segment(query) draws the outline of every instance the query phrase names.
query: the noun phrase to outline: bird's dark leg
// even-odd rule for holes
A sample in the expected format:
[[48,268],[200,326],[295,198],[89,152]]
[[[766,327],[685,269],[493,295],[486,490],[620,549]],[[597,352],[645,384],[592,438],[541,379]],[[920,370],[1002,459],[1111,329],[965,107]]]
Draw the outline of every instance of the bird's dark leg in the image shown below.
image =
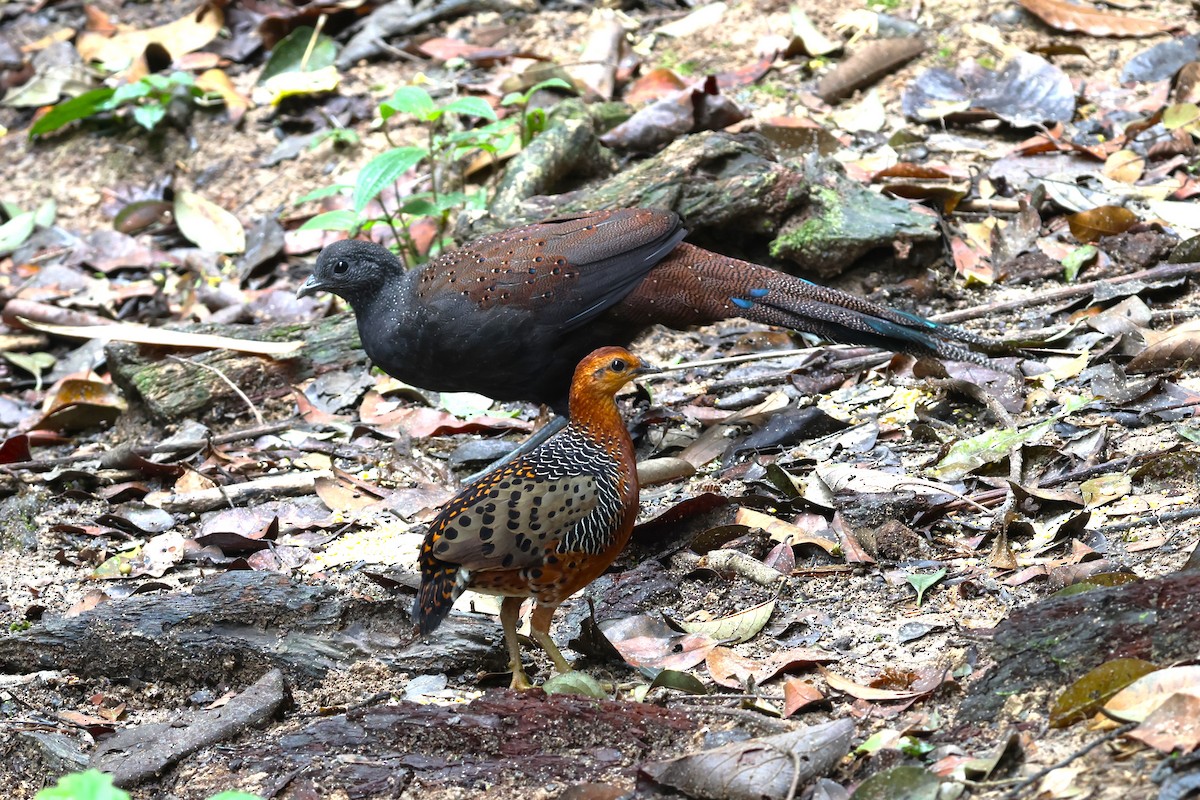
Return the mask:
[[567,662],[553,641],[549,633],[550,622],[559,604],[546,604],[538,601],[531,617],[531,635],[542,647],[551,658],[558,672],[563,673],[571,671],[573,667]]
[[568,418],[562,415],[556,415],[531,436],[507,454],[467,477],[463,483],[471,483],[493,470],[514,459],[531,451],[542,444],[545,440],[566,427],[568,423]]
[[533,688],[522,665],[519,641],[517,631],[517,624],[524,597],[507,596],[502,600],[500,616],[509,655],[509,667],[512,673],[510,688],[519,691],[523,691]]

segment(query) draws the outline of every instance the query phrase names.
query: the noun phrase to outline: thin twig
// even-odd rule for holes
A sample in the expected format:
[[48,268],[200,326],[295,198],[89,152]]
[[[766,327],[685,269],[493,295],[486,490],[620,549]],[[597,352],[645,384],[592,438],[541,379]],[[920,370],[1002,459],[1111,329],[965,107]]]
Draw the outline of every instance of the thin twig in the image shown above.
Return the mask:
[[[154,445],[131,448],[135,454],[143,456],[198,450],[207,446],[228,444],[236,441],[270,435],[296,426],[294,418],[284,421],[238,430],[222,435],[197,439],[172,442],[164,442]],[[106,451],[78,453],[67,456],[11,463],[0,466],[0,471],[35,470],[43,470],[102,458]]]
[[247,395],[229,379],[225,373],[217,368],[210,365],[185,359],[169,354],[167,358],[181,364],[194,366],[212,372],[219,378],[236,394],[240,397],[249,408],[259,425],[264,425],[264,420],[260,412]]
[[1067,766],[1075,760],[1083,756],[1105,743],[1124,734],[1136,727],[1138,723],[1129,723],[1109,732],[1058,762],[1036,772],[1014,787],[1006,796],[1006,800],[1013,800],[1021,795],[1024,790],[1039,781],[1054,770]]
[[930,320],[938,322],[951,323],[991,316],[1001,313],[1085,296],[1102,287],[1118,285],[1139,280],[1156,281],[1189,276],[1200,272],[1200,262],[1183,262],[1172,264],[1167,264],[1118,277],[1102,279],[1059,288],[1018,299],[987,304],[931,316]]
[[689,362],[659,367],[659,372],[638,380],[649,382],[661,380],[664,374],[675,371],[764,360],[775,358],[785,358],[813,354],[828,347],[768,351]]

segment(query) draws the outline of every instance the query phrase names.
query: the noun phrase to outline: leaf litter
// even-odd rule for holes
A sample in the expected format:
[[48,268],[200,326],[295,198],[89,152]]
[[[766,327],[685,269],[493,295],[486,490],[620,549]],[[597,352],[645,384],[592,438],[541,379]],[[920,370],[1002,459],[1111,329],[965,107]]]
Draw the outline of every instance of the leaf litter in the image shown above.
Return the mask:
[[[837,30],[823,11],[809,8],[811,30],[789,12],[771,23],[805,44],[784,49],[764,77],[750,48],[697,48],[701,72],[757,76],[736,102],[751,121],[803,114],[851,171],[940,210],[950,231],[960,273],[990,285],[976,297],[938,289],[932,302],[957,308],[1012,297],[1023,257],[1036,252],[1057,268],[1033,290],[1097,281],[1092,289],[1040,308],[978,314],[1050,351],[1027,360],[1028,385],[1001,391],[1016,427],[981,399],[915,377],[917,367],[898,358],[889,375],[817,362],[781,373],[780,392],[716,422],[679,414],[682,442],[652,450],[683,456],[698,472],[645,490],[647,517],[708,493],[737,498],[722,510],[687,508],[625,560],[607,592],[645,592],[641,606],[600,622],[638,672],[616,665],[598,675],[631,680],[651,703],[688,708],[668,670],[739,693],[753,714],[857,720],[860,739],[883,717],[981,757],[988,746],[918,715],[954,710],[938,687],[946,669],[966,675],[985,667],[970,637],[1058,587],[1103,588],[1098,562],[1107,561],[1153,577],[1178,566],[1195,540],[1192,442],[1184,426],[1196,399],[1188,326],[1173,327],[1186,312],[1190,289],[1152,271],[1178,241],[1200,228],[1186,199],[1186,161],[1172,165],[1167,147],[1190,153],[1195,130],[1187,99],[1121,84],[1168,80],[1193,58],[1187,38],[1153,45],[1121,44],[1121,58],[1105,70],[1086,66],[1088,107],[1074,107],[1079,52],[1030,54],[1049,37],[1030,20],[1004,30],[1011,44],[1030,53],[951,52],[876,39],[837,50]],[[535,411],[514,407],[494,416],[354,380],[324,387],[301,426],[291,396],[252,398],[280,429],[222,443],[204,437],[189,451],[154,451],[168,438],[104,380],[62,384],[88,352],[43,325],[39,350],[12,350],[19,377],[2,459],[9,464],[39,463],[32,486],[62,498],[27,529],[40,550],[4,552],[4,565],[25,574],[1,606],[9,623],[35,622],[42,608],[86,610],[72,576],[102,577],[110,604],[128,584],[189,586],[202,570],[244,568],[304,575],[388,602],[355,571],[360,565],[411,564],[422,521],[445,499],[451,478],[443,457],[457,438],[531,429]],[[291,294],[305,268],[276,251],[254,266],[255,287],[214,287],[225,273],[213,252],[243,250],[246,222],[292,200],[273,185],[243,209],[223,190],[197,185],[173,192],[179,233],[138,233],[123,244],[95,241],[68,274],[21,254],[11,259],[21,286],[56,312],[82,310],[161,331],[160,323],[243,317],[253,300]],[[753,740],[740,750],[701,752],[691,792],[735,796],[736,781],[768,769],[782,781],[795,776],[792,749]],[[1113,42],[1083,37],[1136,36],[1170,27],[1114,11],[1032,0],[1025,6],[1096,53]],[[80,234],[101,227],[99,194],[151,193],[154,158],[130,159],[117,181],[80,181],[84,201],[57,198]],[[655,360],[709,357],[734,350],[737,326],[719,325],[696,334],[653,334],[643,348]],[[0,236],[13,253],[53,227],[26,173],[9,183],[25,212],[11,215]],[[993,137],[995,119],[1017,127],[1054,121],[1038,143],[1007,154],[1025,173],[989,171],[1009,142],[990,160],[970,137]],[[1196,747],[1183,728],[1193,701],[1181,699],[1150,713],[1137,737],[1164,751]],[[316,20],[295,9],[259,12],[254,37],[235,26],[226,53],[248,52]],[[191,40],[220,14],[152,20],[136,27],[176,57],[207,46]],[[844,429],[818,433],[787,424],[746,442],[800,396],[815,395]],[[820,104],[879,87],[885,144],[854,139],[866,116],[837,114]],[[711,409],[731,393],[714,378],[707,388],[682,379],[661,385],[663,406]],[[985,563],[995,509],[1007,495],[1016,569],[996,570]],[[695,17],[675,38],[710,43],[753,23],[744,10],[728,8],[719,26]],[[284,185],[322,184],[328,153],[283,167]],[[868,783],[935,787],[928,770],[909,765],[880,771]],[[248,409],[239,404],[206,412],[218,436],[247,426]],[[1088,738],[1070,729],[1038,742],[1046,764]],[[124,718],[145,719],[161,711],[153,697],[130,692]],[[857,765],[873,772],[891,758],[921,759],[895,739],[886,756],[858,756]],[[142,459],[111,466],[99,457],[116,435]],[[1094,312],[1135,294],[1147,312],[1100,319]],[[645,559],[653,559],[671,580],[620,581]],[[924,614],[956,621],[908,638],[900,629]],[[780,104],[757,87],[804,85],[796,105]],[[119,33],[106,39],[132,65],[146,48]],[[823,675],[798,655],[816,646],[840,663]],[[359,694],[353,677],[333,676],[324,690],[353,701]],[[196,130],[209,138],[229,137],[229,124],[201,115]],[[713,625],[706,636],[675,631],[658,616]],[[729,776],[717,765],[742,757],[762,758],[762,766]],[[303,308],[283,305],[274,319],[312,324]],[[1056,780],[1092,787],[1104,777],[1059,771]],[[153,254],[186,242],[193,251],[161,263]],[[964,162],[990,177],[976,185],[959,181]],[[937,157],[929,167],[919,150],[903,152],[906,133]],[[1141,270],[1152,272],[1123,289],[1106,279]],[[907,105],[946,129],[903,121]],[[906,665],[885,687],[872,684],[894,661]],[[89,165],[67,140],[65,170]],[[1087,514],[1054,510],[1073,491]],[[84,299],[81,263],[101,272]],[[748,578],[755,563],[775,575],[767,586]],[[914,598],[912,577],[943,575]],[[875,37],[891,23],[877,14],[862,30]],[[158,503],[152,515],[127,504],[129,495]],[[665,33],[647,47],[662,56],[675,46]],[[391,86],[395,76],[369,65],[361,72]],[[1082,157],[1066,173],[1054,158],[1069,151]],[[1084,242],[1094,248],[1068,268],[1062,262]],[[883,69],[864,72],[852,62],[862,52]],[[874,275],[888,291],[929,291],[917,280],[901,289]],[[71,438],[40,439],[39,421]],[[1175,513],[1151,535],[1140,522]],[[450,679],[473,687],[472,664]],[[829,67],[796,57],[804,52],[832,60]],[[235,77],[229,101],[251,86]],[[374,686],[398,685],[396,676],[374,676]],[[691,549],[705,534],[721,545]],[[835,772],[847,786],[866,776]],[[1047,716],[1048,702],[1021,712]],[[820,92],[822,69],[836,91]],[[815,391],[825,381],[850,391]],[[450,24],[449,38],[473,35]],[[879,59],[888,47],[909,55]]]

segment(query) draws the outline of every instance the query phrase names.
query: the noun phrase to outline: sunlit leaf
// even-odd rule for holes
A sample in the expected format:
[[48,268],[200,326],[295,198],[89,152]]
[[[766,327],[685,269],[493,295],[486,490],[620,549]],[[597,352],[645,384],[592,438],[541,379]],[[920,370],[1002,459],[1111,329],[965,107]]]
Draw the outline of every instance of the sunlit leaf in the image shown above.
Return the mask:
[[176,223],[183,235],[198,246],[221,253],[239,253],[245,251],[246,237],[242,224],[233,214],[198,194],[187,190],[176,190],[174,198],[173,210]]

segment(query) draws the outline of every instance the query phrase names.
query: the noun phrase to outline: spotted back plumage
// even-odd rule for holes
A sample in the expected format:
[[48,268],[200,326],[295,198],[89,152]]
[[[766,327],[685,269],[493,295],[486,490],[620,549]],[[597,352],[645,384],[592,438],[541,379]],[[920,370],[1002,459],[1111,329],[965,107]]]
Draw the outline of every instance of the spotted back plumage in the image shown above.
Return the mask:
[[[460,493],[441,511],[426,534],[420,558],[423,581],[414,606],[414,616],[422,633],[433,630],[447,614],[455,599],[467,588],[513,596],[533,596],[557,603],[591,580],[597,565],[604,569],[625,545],[637,508],[636,468],[631,443],[612,398],[618,388],[637,372],[640,362],[621,348],[603,348],[600,360],[590,356],[578,368],[572,398],[572,423],[533,451],[488,473]],[[612,365],[627,356],[631,375],[611,375]]]

